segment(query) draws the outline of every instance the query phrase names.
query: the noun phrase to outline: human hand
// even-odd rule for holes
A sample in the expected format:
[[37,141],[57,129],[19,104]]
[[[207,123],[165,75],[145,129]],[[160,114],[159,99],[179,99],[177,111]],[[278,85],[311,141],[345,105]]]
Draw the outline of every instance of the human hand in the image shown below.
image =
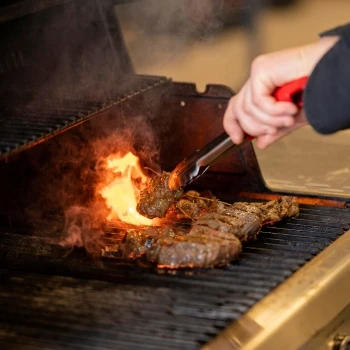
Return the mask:
[[223,121],[225,130],[230,136],[234,143],[238,144],[242,142],[245,133],[256,137],[256,143],[259,148],[265,148],[272,143],[291,132],[304,125],[308,124],[306,117],[303,111],[299,111],[297,107],[291,102],[284,102],[276,101],[272,95],[276,88],[301,77],[310,75],[315,66],[324,54],[340,39],[336,36],[322,38],[316,43],[260,56],[255,59],[251,68],[251,76],[238,94],[232,97],[226,110]]

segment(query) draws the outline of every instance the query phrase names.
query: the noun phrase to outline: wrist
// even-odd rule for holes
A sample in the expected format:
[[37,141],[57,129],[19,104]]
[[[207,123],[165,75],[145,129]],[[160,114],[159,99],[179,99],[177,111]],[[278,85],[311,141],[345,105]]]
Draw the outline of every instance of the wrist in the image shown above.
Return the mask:
[[300,55],[301,59],[301,75],[309,76],[312,72],[317,64],[321,59],[339,40],[339,36],[326,36],[321,38],[316,42],[312,44],[305,46],[301,49]]

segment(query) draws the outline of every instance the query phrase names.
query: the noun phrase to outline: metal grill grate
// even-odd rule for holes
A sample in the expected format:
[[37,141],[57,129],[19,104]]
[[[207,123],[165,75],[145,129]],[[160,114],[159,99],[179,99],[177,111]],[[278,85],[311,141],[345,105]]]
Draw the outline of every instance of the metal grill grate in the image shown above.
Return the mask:
[[315,255],[321,251],[350,227],[350,209],[301,205],[301,211],[298,217],[263,228],[256,242],[246,245],[239,260],[222,269],[187,271],[158,271],[128,265],[117,260],[109,259],[99,263],[87,260],[85,256],[73,255],[64,258],[62,249],[49,243],[48,239],[9,233],[0,234],[0,260],[9,268],[0,270],[2,275],[0,326],[0,343],[4,347],[17,345],[21,348],[67,348],[132,349],[136,347],[144,349],[196,349],[211,339]]
[[116,87],[118,90],[109,94],[110,98],[105,97],[105,101],[93,102],[93,98],[89,97],[89,102],[79,99],[79,101],[50,99],[24,103],[10,97],[0,102],[0,159],[8,156],[12,153],[19,150],[24,149],[75,125],[87,120],[104,110],[134,97],[161,84],[168,82],[168,79],[158,77],[132,76],[124,83],[119,82]]

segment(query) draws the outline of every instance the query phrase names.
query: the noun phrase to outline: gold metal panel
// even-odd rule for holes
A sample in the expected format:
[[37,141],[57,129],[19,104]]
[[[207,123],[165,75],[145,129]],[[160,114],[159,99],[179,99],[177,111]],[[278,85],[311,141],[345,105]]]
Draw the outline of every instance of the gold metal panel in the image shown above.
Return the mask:
[[350,303],[350,231],[348,231],[343,235],[253,307],[244,315],[208,344],[201,350],[230,350],[234,349],[255,350],[281,350],[298,349],[333,319]]

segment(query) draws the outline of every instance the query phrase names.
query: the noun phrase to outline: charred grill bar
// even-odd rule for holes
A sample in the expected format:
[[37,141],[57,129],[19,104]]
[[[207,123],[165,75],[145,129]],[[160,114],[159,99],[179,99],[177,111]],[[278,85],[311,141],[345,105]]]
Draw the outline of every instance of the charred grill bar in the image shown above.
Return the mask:
[[263,229],[258,240],[254,243],[246,245],[239,260],[223,269],[183,271],[157,271],[128,265],[121,260],[110,258],[98,263],[87,260],[83,253],[64,257],[65,250],[50,243],[50,239],[13,233],[2,228],[1,243],[1,260],[6,269],[2,268],[1,311],[2,344],[6,346],[17,344],[22,347],[61,347],[82,348],[89,347],[127,349],[140,346],[146,349],[196,349],[208,342],[296,271],[340,236],[348,228],[350,220],[350,209],[327,208],[302,205],[300,217]]
[[[155,134],[155,140],[160,149],[159,163],[162,169],[169,170],[178,162],[221,132],[221,119],[231,92],[226,87],[209,85],[205,93],[199,95],[194,85],[172,82],[166,78],[135,75],[116,24],[109,28],[113,34],[107,33],[100,16],[109,8],[106,4],[102,10],[95,1],[61,1],[54,6],[26,17],[3,21],[0,35],[14,31],[16,35],[15,44],[3,39],[4,52],[22,51],[25,64],[2,71],[0,113],[0,175],[1,180],[0,233],[1,288],[0,293],[0,344],[5,348],[72,348],[129,349],[137,347],[145,349],[196,349],[202,346],[212,349],[257,348],[263,344],[271,346],[282,343],[286,349],[302,345],[349,304],[349,265],[344,257],[349,247],[350,210],[345,199],[300,197],[300,216],[263,228],[255,242],[245,244],[240,259],[223,268],[168,271],[140,265],[116,256],[103,257],[96,261],[87,257],[85,251],[77,249],[70,253],[58,244],[62,235],[64,206],[88,203],[91,193],[88,185],[95,181],[88,171],[95,160],[93,144],[96,140],[126,131],[127,125],[137,125],[141,114]],[[210,189],[225,202],[250,201],[256,195],[267,198],[273,194],[264,186],[252,147],[248,143],[241,151],[230,155],[196,183],[198,189]],[[41,26],[44,18],[78,18],[83,8],[92,14],[88,22],[73,23],[78,44],[71,46],[61,38],[61,51],[77,59],[69,71],[71,88],[61,90],[67,80],[57,78],[67,67],[60,62],[43,61],[45,74],[54,67],[55,77],[46,86],[34,63],[41,51],[25,51],[28,46],[23,28],[32,28],[29,40],[34,38],[47,48],[53,48],[34,29]],[[94,82],[111,73],[115,80],[89,85],[79,68],[82,55],[88,64]],[[315,321],[314,312],[307,302],[308,298],[319,307],[325,292],[329,293],[325,316]],[[104,42],[106,34],[109,40],[104,52],[103,65],[98,66],[98,75],[94,64],[102,58],[92,49],[97,42]],[[116,241],[113,227],[105,227],[105,247],[112,246]],[[277,307],[281,305],[281,295],[286,295],[290,312],[277,314]],[[302,318],[303,332],[294,334],[293,314]],[[73,196],[51,196],[50,185],[57,192],[74,188]],[[63,162],[62,157],[76,156],[74,145],[84,153],[72,163]],[[134,149],[141,152],[146,143],[138,135]],[[96,35],[89,44],[77,28]],[[299,304],[297,292],[303,297],[305,313],[293,306]],[[33,206],[41,215],[40,220],[33,220]],[[270,325],[277,333],[268,335]],[[315,270],[317,279],[310,278]],[[43,189],[50,192],[48,197]]]

